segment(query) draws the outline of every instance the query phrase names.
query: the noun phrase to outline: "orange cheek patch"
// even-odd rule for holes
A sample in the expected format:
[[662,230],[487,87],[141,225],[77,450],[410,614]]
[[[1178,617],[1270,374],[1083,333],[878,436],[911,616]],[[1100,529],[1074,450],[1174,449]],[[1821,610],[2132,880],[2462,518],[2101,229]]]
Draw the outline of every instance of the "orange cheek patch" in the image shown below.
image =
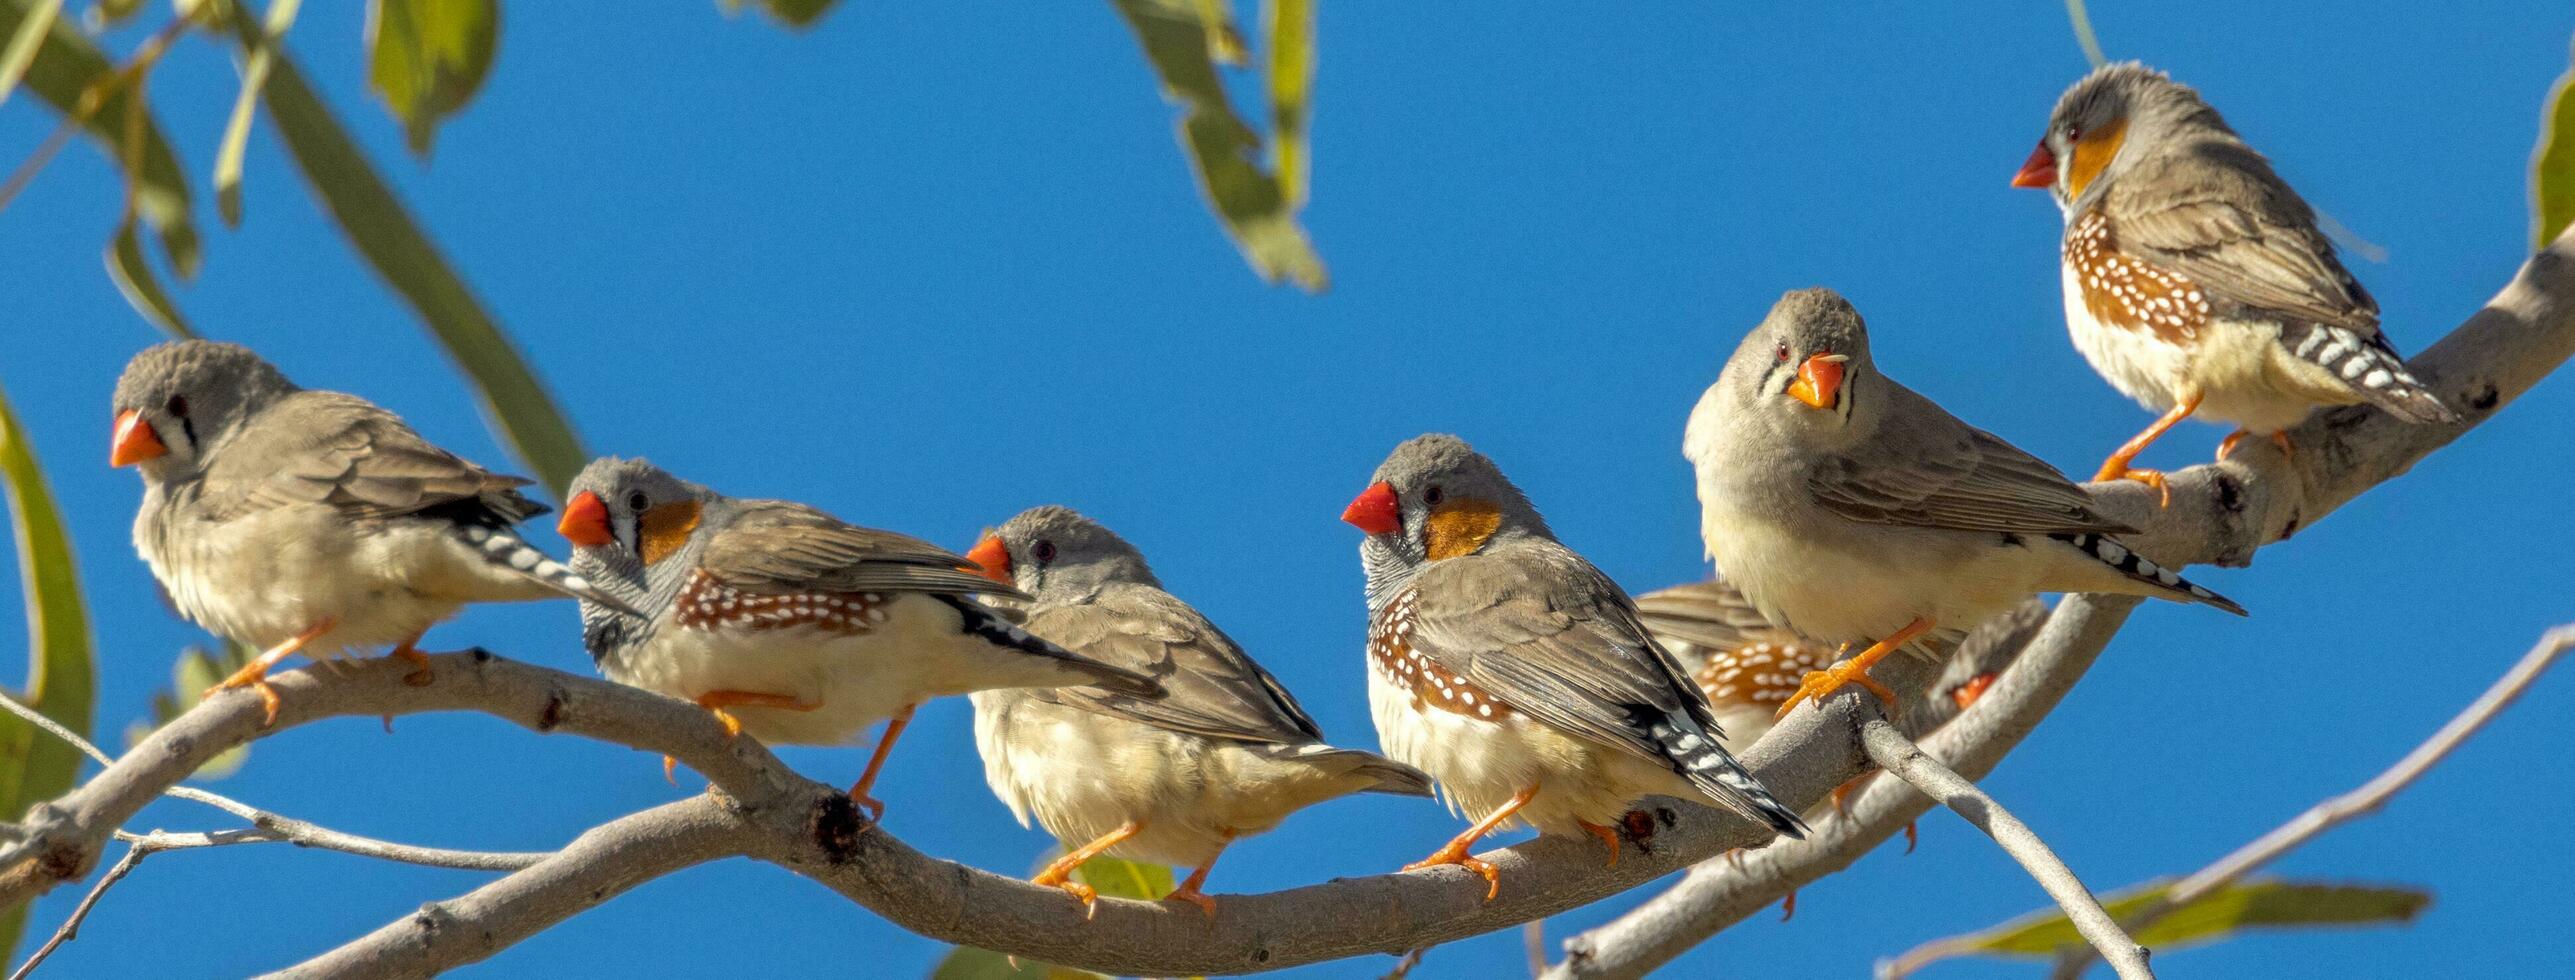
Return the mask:
[[2071,166],[2068,170],[2067,185],[2070,196],[2080,196],[2085,188],[2102,172],[2115,156],[2123,141],[2127,121],[2121,120],[2100,131],[2087,134],[2077,141],[2073,149]]
[[1433,561],[1475,552],[1498,528],[1500,519],[1499,507],[1478,500],[1456,500],[1441,505],[1427,517],[1425,534],[1427,555]]
[[656,564],[681,548],[698,524],[700,517],[700,505],[692,500],[658,506],[644,512],[639,519],[642,557],[647,565]]

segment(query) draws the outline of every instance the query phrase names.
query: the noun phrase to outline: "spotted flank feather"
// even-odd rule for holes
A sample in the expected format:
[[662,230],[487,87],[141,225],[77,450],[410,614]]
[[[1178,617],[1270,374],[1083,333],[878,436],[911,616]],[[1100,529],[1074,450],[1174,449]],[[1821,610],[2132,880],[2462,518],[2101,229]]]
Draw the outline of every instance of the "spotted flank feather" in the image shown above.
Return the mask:
[[456,530],[466,543],[475,547],[491,562],[525,575],[575,598],[599,604],[639,618],[645,618],[641,612],[528,543],[508,528],[479,524],[462,524]]
[[1082,657],[1052,642],[1028,632],[990,608],[960,596],[935,593],[937,598],[959,611],[964,631],[996,646],[1065,661],[1070,668],[1090,676],[1095,686],[1130,696],[1159,700],[1168,695],[1160,683],[1145,675]]
[[1734,808],[1758,817],[1786,837],[1803,838],[1808,829],[1793,810],[1772,796],[1768,790],[1721,747],[1714,733],[1683,714],[1664,715],[1640,708],[1629,722],[1644,731],[1683,776],[1712,798],[1733,803]]
[[2099,533],[2052,533],[2053,538],[2070,544],[2137,581],[2157,586],[2188,600],[2213,606],[2240,616],[2247,615],[2246,610],[2234,601],[2189,581],[2132,550],[2117,540]]
[[2363,334],[2343,327],[2313,324],[2292,324],[2283,328],[2280,342],[2295,356],[2323,369],[2378,406],[2406,421],[2448,423],[2456,420],[2455,414],[2409,372],[2400,356],[2380,333]]

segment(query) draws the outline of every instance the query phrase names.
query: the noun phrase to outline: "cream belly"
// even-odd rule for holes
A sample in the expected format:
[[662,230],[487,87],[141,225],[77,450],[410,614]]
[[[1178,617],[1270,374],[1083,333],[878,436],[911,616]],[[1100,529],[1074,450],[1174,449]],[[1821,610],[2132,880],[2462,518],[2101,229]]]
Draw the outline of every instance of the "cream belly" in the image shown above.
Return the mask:
[[1293,807],[1247,807],[1245,795],[1215,780],[1216,756],[1232,747],[1076,708],[1042,702],[1009,691],[975,693],[976,735],[989,785],[1025,827],[1033,820],[1071,848],[1098,838],[1133,820],[1144,829],[1107,852],[1118,857],[1186,867],[1212,862],[1227,841],[1227,829],[1244,836],[1272,829]]
[[2072,548],[2038,535],[2026,535],[2021,546],[2005,546],[2000,534],[1886,526],[1859,527],[1833,518],[1812,533],[1797,534],[1774,522],[1736,513],[1724,496],[1703,491],[1703,534],[1718,571],[1769,619],[1793,631],[1829,643],[1869,643],[1898,631],[1919,617],[1958,629],[1974,625],[2045,588],[2040,576],[2062,558],[2052,552]]
[[2093,316],[2084,303],[2072,268],[2062,269],[2066,321],[2075,347],[2112,386],[2155,412],[2168,411],[2195,391],[2202,399],[2194,416],[2264,435],[2296,425],[2317,405],[2355,404],[2362,400],[2348,385],[2317,366],[2294,356],[2279,341],[2282,327],[2274,322],[2214,318],[2201,326],[2197,342],[2188,349],[2165,342],[2149,331],[2106,325]]
[[1369,686],[1372,715],[1386,756],[1423,770],[1435,780],[1451,813],[1476,821],[1507,804],[1520,791],[1534,785],[1539,791],[1504,827],[1528,824],[1543,834],[1569,836],[1582,834],[1580,822],[1612,827],[1645,795],[1663,795],[1704,802],[1693,787],[1670,769],[1617,748],[1563,735],[1516,712],[1501,721],[1484,720],[1439,709],[1415,710],[1411,693],[1371,664]]

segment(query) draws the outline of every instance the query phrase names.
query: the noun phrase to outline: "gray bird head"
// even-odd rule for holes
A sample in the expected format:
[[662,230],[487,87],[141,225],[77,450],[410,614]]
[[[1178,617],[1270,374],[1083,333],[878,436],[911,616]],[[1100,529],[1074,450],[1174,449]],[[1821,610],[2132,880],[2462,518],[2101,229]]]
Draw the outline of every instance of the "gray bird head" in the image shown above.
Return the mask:
[[1075,603],[1089,600],[1110,583],[1128,583],[1159,587],[1160,583],[1137,548],[1097,522],[1066,507],[1047,505],[1025,510],[986,535],[967,555],[988,577],[1017,587],[1041,603]]
[[2159,152],[2188,150],[2196,136],[2216,136],[2221,143],[2241,146],[2221,117],[2194,90],[2134,61],[2100,67],[2073,85],[2060,97],[2038,146],[2012,181],[2015,187],[2045,187],[2069,216],[2088,206],[2139,161]]
[[1877,396],[1880,377],[1874,368],[1864,321],[1851,303],[1831,290],[1818,287],[1787,292],[1737,348],[1694,412],[1692,429],[1714,423],[1755,427],[1811,445],[1837,446],[1865,435],[1886,400]]
[[650,597],[637,608],[656,612],[676,591],[706,535],[700,532],[719,519],[725,502],[714,490],[677,478],[641,458],[601,457],[590,462],[572,481],[558,529],[574,547],[571,564],[576,571],[604,587],[639,590]]
[[1361,546],[1373,602],[1424,563],[1476,553],[1494,541],[1526,536],[1552,540],[1552,532],[1522,491],[1505,476],[1492,461],[1452,434],[1426,434],[1401,443],[1376,470],[1371,483],[1345,510],[1342,519],[1368,533]]
[[271,365],[242,345],[198,340],[180,340],[156,345],[136,355],[125,368],[114,392],[115,427],[111,453],[112,466],[137,465],[148,480],[170,481],[203,472],[209,452],[235,434],[251,416],[298,388]]

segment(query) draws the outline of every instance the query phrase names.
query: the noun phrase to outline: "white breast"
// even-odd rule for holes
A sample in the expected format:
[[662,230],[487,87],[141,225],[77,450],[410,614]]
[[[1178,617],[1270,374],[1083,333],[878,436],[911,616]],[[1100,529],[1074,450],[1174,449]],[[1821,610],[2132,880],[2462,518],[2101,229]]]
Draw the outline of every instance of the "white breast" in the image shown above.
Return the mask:
[[269,648],[326,621],[337,625],[304,646],[304,652],[316,656],[391,646],[413,638],[476,596],[473,582],[453,582],[451,550],[464,549],[431,524],[407,522],[379,523],[363,528],[321,505],[274,508],[220,523],[197,520],[181,510],[158,510],[148,503],[135,528],[135,544],[174,605],[187,618],[224,637],[257,648]]
[[2073,265],[2060,262],[2066,322],[2074,345],[2099,374],[2120,391],[2154,411],[2166,411],[2179,402],[2183,391],[2189,390],[2189,353],[2182,348],[2165,342],[2149,330],[2127,328],[2100,322],[2088,309]]

